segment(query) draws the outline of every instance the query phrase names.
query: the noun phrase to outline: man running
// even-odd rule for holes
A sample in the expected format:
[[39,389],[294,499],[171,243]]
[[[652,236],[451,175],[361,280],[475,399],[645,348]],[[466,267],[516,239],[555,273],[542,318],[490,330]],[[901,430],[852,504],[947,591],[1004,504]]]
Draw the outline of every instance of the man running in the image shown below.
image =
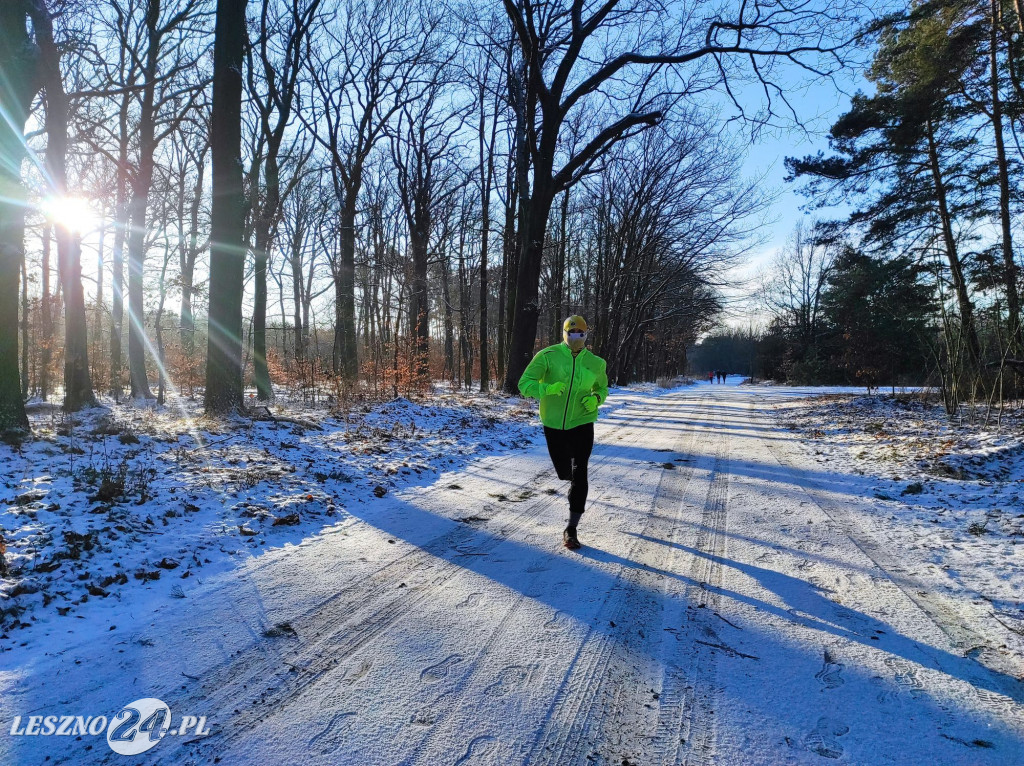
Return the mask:
[[540,415],[550,456],[559,479],[571,481],[569,493],[569,520],[563,534],[563,544],[570,549],[578,549],[577,526],[584,512],[588,489],[587,469],[594,442],[594,423],[598,417],[598,406],[606,400],[608,393],[607,362],[584,348],[589,328],[581,316],[575,315],[565,320],[563,327],[563,342],[541,350],[526,368],[518,384],[522,396],[540,399]]

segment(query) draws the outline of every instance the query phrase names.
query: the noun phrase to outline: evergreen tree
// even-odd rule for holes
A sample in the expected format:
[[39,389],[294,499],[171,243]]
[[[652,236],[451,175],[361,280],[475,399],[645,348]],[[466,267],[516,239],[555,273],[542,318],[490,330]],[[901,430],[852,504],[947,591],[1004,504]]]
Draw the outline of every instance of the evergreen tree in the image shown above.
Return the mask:
[[908,376],[918,382],[929,355],[928,338],[935,312],[931,285],[924,281],[925,269],[908,256],[900,256],[886,260],[875,259],[853,248],[847,248],[836,260],[823,296],[823,312],[829,335],[826,345],[831,366],[843,374],[847,383],[874,386],[887,382],[894,385]]
[[962,80],[978,48],[981,31],[977,26],[959,24],[956,9],[927,7],[885,27],[869,76],[878,91],[873,95],[858,94],[853,98],[850,110],[836,121],[829,138],[835,155],[786,159],[791,178],[806,177],[809,191],[822,204],[857,201],[861,202],[847,223],[863,232],[865,245],[881,252],[909,250],[928,258],[936,241],[948,267],[948,278],[957,303],[960,326],[972,369],[979,370],[981,353],[962,250],[965,229],[988,213],[977,191],[977,135],[959,128],[972,109],[963,97]]

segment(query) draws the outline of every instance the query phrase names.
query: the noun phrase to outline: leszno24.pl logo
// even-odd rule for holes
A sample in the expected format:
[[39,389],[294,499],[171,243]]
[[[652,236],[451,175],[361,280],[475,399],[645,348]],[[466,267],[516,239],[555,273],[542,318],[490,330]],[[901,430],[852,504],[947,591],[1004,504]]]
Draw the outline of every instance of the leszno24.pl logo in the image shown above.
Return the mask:
[[168,705],[156,698],[143,698],[128,704],[112,716],[79,716],[61,715],[15,717],[10,729],[11,736],[100,736],[104,734],[111,749],[120,755],[138,755],[151,749],[167,735],[176,736],[205,736],[211,733],[206,724],[206,717],[185,715],[180,718],[179,725],[172,730],[172,716]]

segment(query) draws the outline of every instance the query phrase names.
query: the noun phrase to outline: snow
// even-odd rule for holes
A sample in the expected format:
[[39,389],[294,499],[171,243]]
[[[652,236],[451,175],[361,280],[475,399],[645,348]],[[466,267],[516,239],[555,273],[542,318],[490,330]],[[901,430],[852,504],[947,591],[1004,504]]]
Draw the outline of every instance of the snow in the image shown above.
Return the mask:
[[[553,475],[533,403],[504,397],[437,393],[426,403],[400,400],[341,414],[289,406],[279,413],[294,422],[207,423],[187,400],[164,409],[108,404],[69,427],[56,412],[34,411],[36,439],[0,450],[5,486],[0,516],[13,576],[3,582],[4,633],[0,643],[0,723],[33,715],[112,715],[131,700],[156,696],[175,715],[208,716],[210,736],[167,736],[143,757],[146,763],[609,764],[1014,763],[1024,749],[1021,587],[1024,575],[1019,496],[1024,470],[1017,420],[948,424],[939,410],[912,397],[861,396],[862,391],[743,385],[735,375],[725,384],[617,389],[601,409],[579,553],[561,548],[566,486]],[[10,763],[116,763],[120,758],[100,738],[10,736],[0,731],[0,760]],[[120,469],[125,491],[106,502],[93,497]]]

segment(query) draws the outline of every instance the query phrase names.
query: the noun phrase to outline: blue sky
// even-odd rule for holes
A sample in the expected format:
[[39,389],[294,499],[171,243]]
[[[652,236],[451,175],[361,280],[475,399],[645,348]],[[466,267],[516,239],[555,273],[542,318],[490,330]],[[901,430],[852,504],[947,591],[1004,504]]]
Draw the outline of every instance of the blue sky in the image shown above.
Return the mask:
[[[775,196],[766,216],[769,222],[763,233],[763,244],[754,250],[747,262],[730,272],[729,278],[737,287],[726,292],[731,306],[723,320],[730,327],[746,327],[762,318],[759,309],[747,297],[753,287],[758,271],[767,268],[772,256],[783,246],[800,218],[839,216],[841,211],[830,212],[826,210],[807,213],[800,209],[809,201],[798,192],[798,185],[784,182],[786,172],[784,163],[786,156],[802,156],[828,150],[827,132],[833,123],[849,106],[849,96],[858,89],[867,90],[871,87],[859,74],[851,72],[845,82],[802,82],[802,73],[793,73],[792,89],[787,93],[802,122],[802,127],[786,126],[763,132],[752,141],[748,138],[748,150],[743,166],[744,175],[749,178],[763,177],[764,190]],[[747,95],[753,100],[757,98],[757,93],[747,88]]]

